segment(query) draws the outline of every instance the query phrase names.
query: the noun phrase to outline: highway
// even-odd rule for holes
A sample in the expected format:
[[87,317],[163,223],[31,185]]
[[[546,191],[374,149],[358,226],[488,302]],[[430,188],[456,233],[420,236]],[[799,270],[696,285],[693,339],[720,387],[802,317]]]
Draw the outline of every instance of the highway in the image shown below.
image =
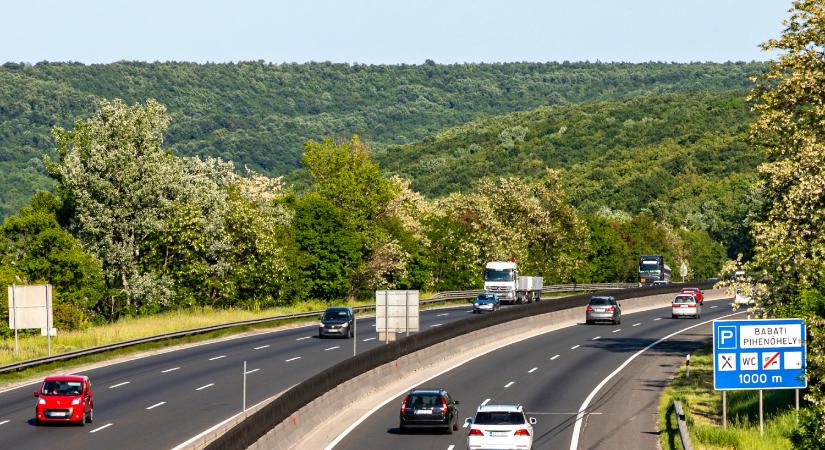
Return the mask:
[[[84,426],[34,426],[35,399],[32,394],[38,385],[23,386],[0,394],[0,448],[52,449],[170,449],[242,410],[242,383],[243,361],[247,361],[247,406],[252,405],[281,392],[306,378],[351,356],[353,351],[353,339],[317,339],[317,324],[305,326],[201,345],[115,364],[79,373],[91,376],[95,400],[95,422]],[[471,315],[471,306],[421,311],[421,330],[439,326]],[[381,344],[377,339],[374,318],[358,319],[357,347],[360,353]]]
[[[481,403],[519,403],[539,422],[534,427],[534,449],[586,448],[635,449],[657,449],[656,412],[659,393],[684,357],[711,335],[712,323],[706,323],[675,335],[639,354],[609,380],[604,381],[630,358],[657,341],[681,330],[731,313],[728,300],[706,301],[701,319],[671,319],[669,307],[625,315],[620,325],[578,325],[543,334],[491,352],[424,383],[420,387],[444,387],[460,403],[459,424],[472,415]],[[351,450],[372,448],[453,450],[466,448],[466,427],[451,435],[425,430],[399,435],[397,427],[402,396],[398,396],[367,417],[335,446],[335,450]],[[579,416],[579,438],[573,438]]]

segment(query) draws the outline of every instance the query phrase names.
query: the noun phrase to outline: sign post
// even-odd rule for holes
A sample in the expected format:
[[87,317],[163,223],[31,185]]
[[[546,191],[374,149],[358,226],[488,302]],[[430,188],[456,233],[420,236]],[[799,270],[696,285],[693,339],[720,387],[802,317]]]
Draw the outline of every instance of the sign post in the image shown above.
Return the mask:
[[728,321],[714,321],[713,348],[714,374],[714,389],[723,391],[723,427],[727,424],[725,390],[759,390],[760,436],[763,432],[763,389],[803,389],[807,387],[806,366],[806,329],[802,319],[792,319],[767,319]]
[[12,328],[14,329],[15,345],[15,356],[19,356],[19,346],[18,335],[17,318],[16,295],[16,286],[14,283],[12,286],[12,312],[13,310]]

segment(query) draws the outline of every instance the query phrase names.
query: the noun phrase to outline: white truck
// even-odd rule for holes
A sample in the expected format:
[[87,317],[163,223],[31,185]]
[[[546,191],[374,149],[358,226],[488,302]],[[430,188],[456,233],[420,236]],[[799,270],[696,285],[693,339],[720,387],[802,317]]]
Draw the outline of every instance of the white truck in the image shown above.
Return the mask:
[[498,294],[501,303],[527,303],[540,300],[543,284],[543,277],[531,276],[523,276],[519,274],[517,263],[514,260],[510,261],[500,261],[488,262],[485,267],[484,278],[484,291]]

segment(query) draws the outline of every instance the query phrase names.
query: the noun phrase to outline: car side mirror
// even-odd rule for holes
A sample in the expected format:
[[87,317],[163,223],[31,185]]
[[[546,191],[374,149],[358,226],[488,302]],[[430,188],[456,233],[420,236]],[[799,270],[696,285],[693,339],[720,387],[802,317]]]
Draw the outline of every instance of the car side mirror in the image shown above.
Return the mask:
[[456,400],[454,400],[454,404],[456,405],[460,404],[460,401]]
[[465,419],[465,425],[468,426],[472,425],[473,421],[473,419],[468,417],[468,418]]
[[34,391],[34,397],[39,397],[39,393],[38,391]]
[[528,421],[531,425],[535,425],[537,422],[536,418],[532,417],[531,416],[528,420]]

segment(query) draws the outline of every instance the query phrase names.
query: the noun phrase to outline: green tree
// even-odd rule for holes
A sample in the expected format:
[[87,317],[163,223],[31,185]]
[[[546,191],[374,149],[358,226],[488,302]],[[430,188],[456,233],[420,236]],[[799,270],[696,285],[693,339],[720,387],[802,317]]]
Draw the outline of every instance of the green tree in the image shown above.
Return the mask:
[[825,3],[821,0],[800,0],[795,2],[783,34],[762,44],[765,50],[778,51],[780,55],[759,80],[753,94],[754,108],[760,115],[751,130],[752,141],[766,152],[768,162],[758,168],[762,179],[758,189],[764,199],[763,207],[753,225],[755,248],[754,264],[761,282],[756,296],[767,317],[806,317],[810,336],[808,342],[808,387],[805,397],[809,404],[799,432],[793,438],[796,448],[823,448],[825,436],[825,318],[822,313],[825,302],[825,179],[825,81]]

